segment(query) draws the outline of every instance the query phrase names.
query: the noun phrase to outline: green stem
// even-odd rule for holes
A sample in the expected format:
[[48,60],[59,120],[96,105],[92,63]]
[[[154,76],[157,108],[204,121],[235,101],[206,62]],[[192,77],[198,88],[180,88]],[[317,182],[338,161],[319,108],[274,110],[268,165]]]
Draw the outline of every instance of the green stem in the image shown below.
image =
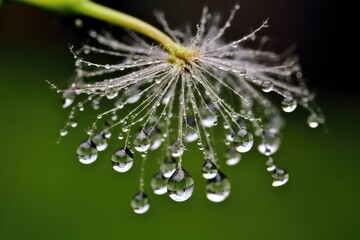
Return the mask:
[[43,8],[47,10],[68,14],[77,14],[90,17],[117,25],[126,28],[133,30],[146,36],[161,44],[168,52],[171,56],[185,60],[187,60],[194,56],[194,52],[183,46],[175,42],[167,35],[153,26],[141,20],[129,15],[88,0],[11,0],[9,1],[23,3]]

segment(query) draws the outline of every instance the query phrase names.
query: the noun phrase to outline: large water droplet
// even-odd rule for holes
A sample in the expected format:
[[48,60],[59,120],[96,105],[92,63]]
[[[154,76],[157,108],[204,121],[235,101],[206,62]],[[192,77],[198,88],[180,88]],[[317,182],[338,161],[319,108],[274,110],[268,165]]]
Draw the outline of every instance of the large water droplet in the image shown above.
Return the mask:
[[80,144],[80,145],[77,149],[77,153],[79,161],[84,164],[90,164],[94,162],[97,158],[98,154],[98,149],[97,151],[96,146],[90,139]]
[[92,142],[95,144],[98,151],[103,151],[107,148],[108,144],[107,139],[106,137],[108,132],[107,131],[103,131],[97,134],[92,137]]
[[242,127],[239,130],[233,134],[233,143],[235,150],[241,153],[247,152],[252,148],[253,144],[253,136],[246,128]]
[[154,193],[158,195],[162,195],[166,193],[167,191],[167,182],[168,180],[164,175],[162,171],[159,171],[159,172],[155,174],[151,181],[151,188],[153,189]]
[[228,152],[225,154],[226,164],[230,166],[231,166],[235,165],[239,163],[241,159],[241,157],[240,153],[235,150],[234,148],[230,148]]
[[218,122],[216,114],[215,116],[216,110],[216,106],[212,103],[211,103],[206,106],[205,106],[200,109],[201,121],[202,126],[209,128],[214,127]]
[[311,113],[311,114],[308,118],[307,120],[308,124],[311,128],[314,128],[318,127],[321,122],[321,120],[316,113]]
[[276,187],[281,186],[288,182],[289,178],[289,175],[285,170],[277,168],[273,171],[272,177],[273,179],[272,186]]
[[142,130],[138,133],[138,134],[134,140],[134,148],[139,152],[147,152],[151,145],[151,140],[149,136]]
[[163,173],[163,174],[166,178],[170,178],[176,170],[177,166],[177,161],[172,157],[166,157],[163,162],[160,168]]
[[178,141],[176,141],[170,146],[171,156],[175,157],[179,157],[182,156],[183,153],[185,148],[184,145],[183,145]]
[[209,128],[213,127],[218,124],[217,120],[217,116],[215,115],[210,115],[208,116],[207,116],[201,119],[201,123],[205,128]]
[[194,181],[190,174],[187,172],[181,167],[179,167],[169,179],[167,185],[167,191],[170,197],[171,198],[175,201],[180,202],[184,201],[190,198],[192,194],[194,187]]
[[211,179],[215,177],[217,175],[218,171],[217,167],[214,163],[209,160],[205,160],[205,162],[202,168],[202,173],[204,178],[207,179]]
[[63,106],[61,107],[66,108],[69,106],[74,102],[75,96],[75,91],[71,89],[68,89],[64,91],[62,95],[63,101]]
[[148,211],[150,207],[150,202],[146,194],[142,191],[141,191],[135,195],[132,199],[131,203],[131,207],[132,207],[134,212],[138,214],[142,214]]
[[121,148],[114,153],[111,159],[113,168],[115,170],[118,172],[126,172],[132,167],[133,163],[133,155],[131,151],[126,147],[122,148]]
[[296,109],[297,105],[297,101],[293,98],[291,97],[289,98],[284,98],[284,99],[281,104],[282,104],[282,107],[283,111],[288,112],[292,112]]
[[221,202],[225,200],[229,195],[231,190],[231,186],[230,182],[227,178],[222,172],[218,171],[218,173],[215,177],[215,178],[209,180],[206,187],[206,195],[209,200],[213,202]]
[[262,140],[261,144],[258,145],[258,148],[259,152],[267,156],[269,156],[275,153],[279,148],[281,141],[280,137],[275,133],[272,133],[268,131],[266,131],[263,136],[263,140]]
[[264,93],[265,92],[271,92],[273,89],[273,83],[271,81],[267,80],[266,80],[262,82],[261,87]]

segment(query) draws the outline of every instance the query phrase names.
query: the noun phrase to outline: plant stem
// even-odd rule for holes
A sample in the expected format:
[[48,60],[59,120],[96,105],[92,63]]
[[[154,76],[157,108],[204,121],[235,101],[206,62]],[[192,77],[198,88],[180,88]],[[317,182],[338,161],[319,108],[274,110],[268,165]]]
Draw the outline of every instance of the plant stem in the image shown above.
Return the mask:
[[167,35],[153,26],[139,19],[124,13],[93,2],[89,0],[10,0],[10,1],[28,4],[64,14],[78,14],[90,17],[117,25],[126,28],[133,30],[146,36],[162,45],[171,56],[187,61],[188,59],[193,57],[196,53],[181,45],[175,42]]

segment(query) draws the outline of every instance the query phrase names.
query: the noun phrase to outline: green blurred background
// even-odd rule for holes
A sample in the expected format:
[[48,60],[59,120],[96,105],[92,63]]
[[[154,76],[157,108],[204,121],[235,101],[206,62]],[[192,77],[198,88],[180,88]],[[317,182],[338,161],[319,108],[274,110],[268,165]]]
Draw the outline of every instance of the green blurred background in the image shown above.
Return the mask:
[[[306,124],[307,113],[301,109],[287,116],[282,148],[274,157],[291,174],[289,183],[281,188],[272,188],[270,176],[264,169],[264,157],[255,151],[243,156],[241,163],[233,167],[223,167],[232,184],[232,193],[225,202],[218,204],[207,201],[204,192],[205,181],[201,179],[199,170],[203,159],[197,151],[191,152],[185,162],[186,168],[193,174],[196,184],[193,196],[186,202],[176,203],[166,196],[157,196],[151,193],[149,185],[145,188],[151,200],[151,207],[148,213],[140,216],[133,213],[129,205],[130,199],[136,192],[140,165],[138,161],[129,173],[119,174],[112,170],[109,163],[111,153],[118,147],[115,139],[106,152],[101,154],[98,160],[90,166],[80,164],[75,156],[76,146],[86,138],[81,128],[75,129],[57,145],[58,131],[66,121],[67,112],[61,108],[60,97],[44,81],[48,80],[60,86],[66,86],[74,68],[73,59],[68,50],[69,43],[79,46],[85,39],[83,32],[73,26],[73,18],[57,18],[50,14],[24,6],[11,5],[0,8],[0,108],[1,114],[0,137],[0,239],[217,239],[360,239],[359,226],[360,175],[359,130],[360,117],[359,108],[359,97],[352,88],[351,82],[342,87],[348,79],[337,78],[331,58],[336,51],[336,41],[335,2],[329,1],[243,1],[240,13],[229,36],[239,37],[268,16],[272,27],[265,32],[275,40],[274,49],[284,49],[292,43],[297,43],[305,75],[309,80],[309,85],[318,92],[318,100],[326,115],[328,134],[323,128],[311,129]],[[126,1],[115,4],[108,0],[106,4],[131,13],[154,24],[153,9],[163,9],[170,17],[170,23],[175,26],[187,21],[194,23],[200,15],[202,6],[206,4],[212,9],[217,9],[225,15],[232,6],[234,1],[179,1],[182,2],[158,1]],[[147,184],[157,168],[155,160],[149,159],[146,172]],[[85,18],[85,29],[91,28],[100,29],[107,26]],[[85,111],[80,120],[86,122],[91,116]]]

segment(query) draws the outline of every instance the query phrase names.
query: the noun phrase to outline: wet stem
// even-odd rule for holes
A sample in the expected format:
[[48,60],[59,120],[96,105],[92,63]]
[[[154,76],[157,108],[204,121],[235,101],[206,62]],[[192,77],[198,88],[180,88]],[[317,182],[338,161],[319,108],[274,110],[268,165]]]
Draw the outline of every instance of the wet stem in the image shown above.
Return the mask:
[[9,0],[12,2],[22,3],[38,7],[55,12],[63,14],[69,14],[82,15],[100,20],[135,31],[145,36],[146,36],[162,45],[167,52],[173,57],[180,59],[190,59],[194,54],[194,52],[183,46],[175,42],[167,35],[153,26],[139,19],[124,13],[88,0],[13,0]]

